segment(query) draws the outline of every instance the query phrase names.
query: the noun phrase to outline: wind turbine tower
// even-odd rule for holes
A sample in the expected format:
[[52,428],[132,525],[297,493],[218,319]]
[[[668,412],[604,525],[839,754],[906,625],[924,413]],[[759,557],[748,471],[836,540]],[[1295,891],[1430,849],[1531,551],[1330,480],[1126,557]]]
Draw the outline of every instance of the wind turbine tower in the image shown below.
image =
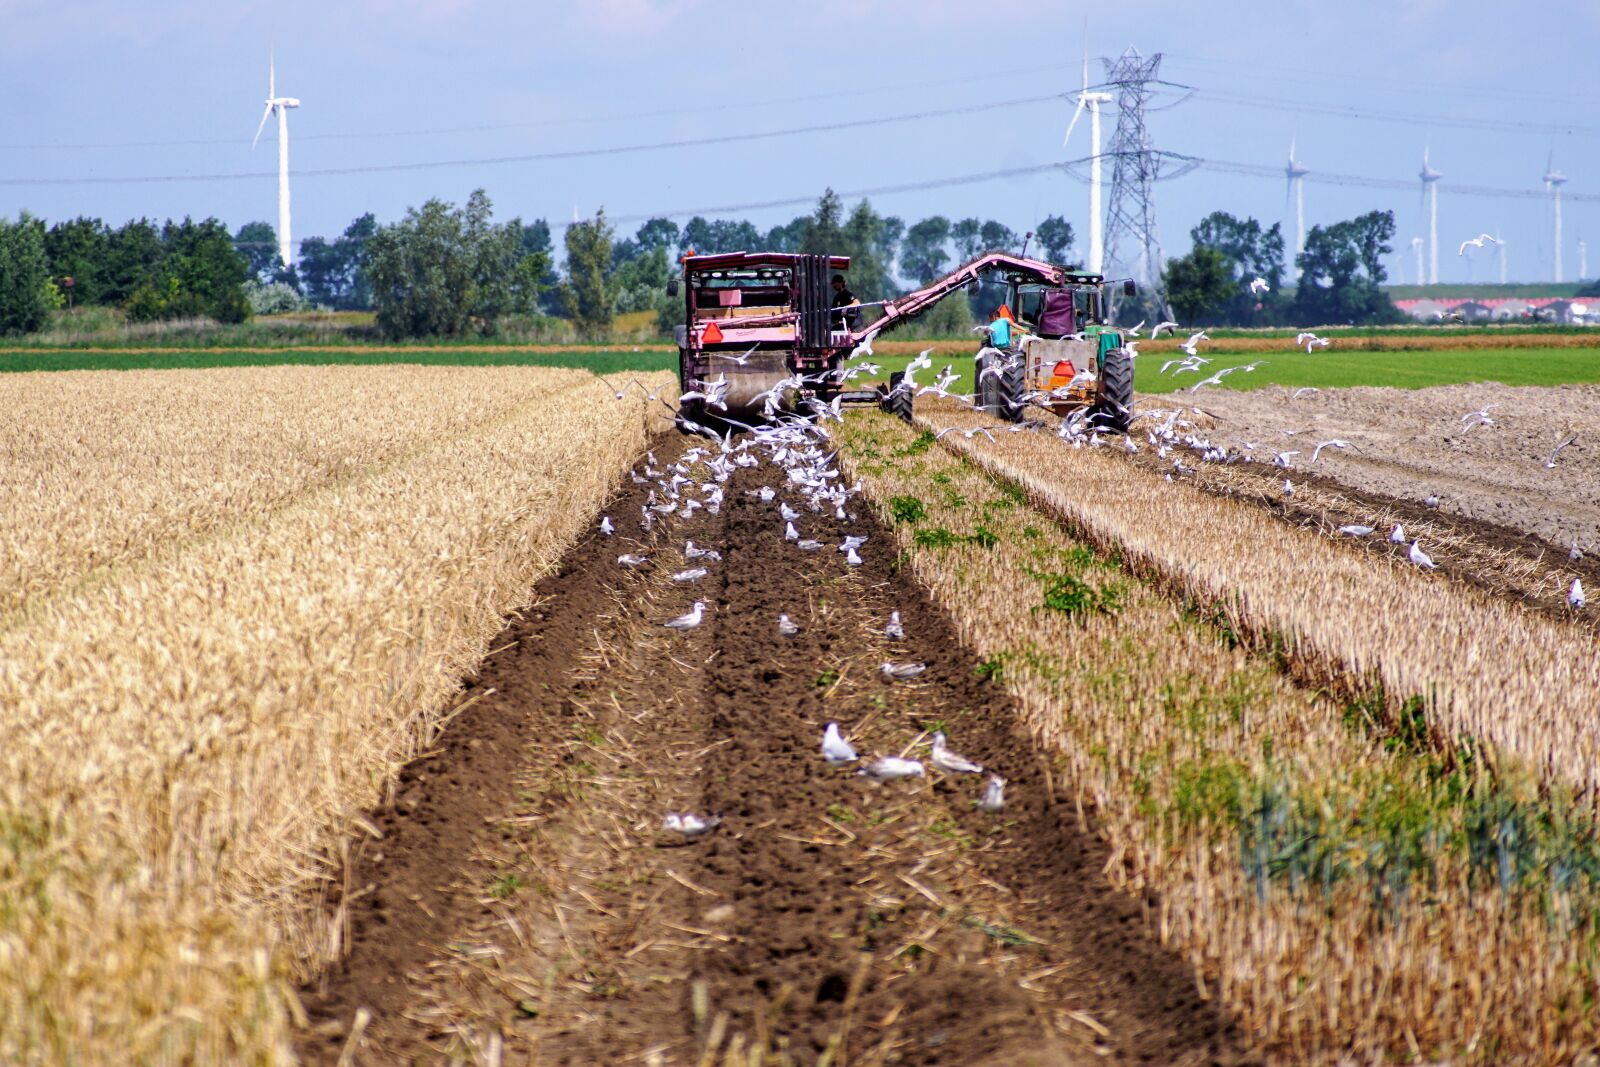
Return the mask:
[[[1296,223],[1294,252],[1297,260],[1299,255],[1303,253],[1305,244],[1305,222],[1303,193],[1304,177],[1310,171],[1295,158],[1295,142],[1292,138],[1285,170],[1289,190],[1293,193],[1295,204],[1295,219]],[[1298,278],[1298,268],[1291,264]]]
[[1580,238],[1576,243],[1578,258],[1578,265],[1579,281],[1587,280],[1588,276],[1587,267],[1586,242]]
[[1415,273],[1416,285],[1424,285],[1424,265],[1423,252],[1424,240],[1419,236],[1414,236],[1411,240],[1411,244],[1415,257]]
[[252,149],[256,146],[269,118],[276,111],[278,122],[278,149],[279,171],[278,221],[277,234],[281,264],[287,269],[291,261],[291,229],[287,110],[301,107],[300,99],[277,96],[275,86],[275,60],[269,53],[269,92],[264,112],[252,143]]
[[1508,283],[1508,255],[1505,241],[1500,235],[1497,228],[1496,239],[1499,275],[1499,282],[1502,286]]
[[1428,285],[1438,285],[1438,264],[1439,254],[1437,216],[1437,183],[1444,175],[1430,167],[1429,152],[1425,147],[1423,166],[1419,176],[1422,183],[1422,188],[1428,200],[1429,228],[1429,260]]
[[1087,269],[1094,274],[1103,274],[1104,258],[1102,192],[1101,127],[1100,104],[1113,102],[1113,95],[1105,92],[1093,92],[1089,91],[1087,43],[1085,37],[1082,72],[1082,87],[1077,98],[1077,105],[1063,140],[1063,149],[1068,142],[1075,125],[1085,108],[1089,111],[1091,142],[1089,197],[1089,244]]
[[1562,213],[1561,186],[1569,179],[1564,173],[1553,168],[1553,153],[1547,164],[1547,170],[1543,177],[1546,189],[1552,194],[1554,225],[1554,281],[1558,283],[1563,282],[1562,233]]

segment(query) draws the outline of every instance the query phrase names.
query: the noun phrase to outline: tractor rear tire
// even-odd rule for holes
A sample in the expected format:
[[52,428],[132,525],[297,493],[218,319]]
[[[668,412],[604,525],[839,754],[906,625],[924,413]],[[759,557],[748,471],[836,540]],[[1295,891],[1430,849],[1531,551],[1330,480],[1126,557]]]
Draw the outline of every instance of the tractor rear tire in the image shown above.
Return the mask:
[[1113,432],[1126,434],[1131,423],[1134,398],[1134,363],[1127,351],[1119,347],[1108,351],[1101,369],[1096,399],[1089,419],[1091,427]]
[[994,375],[984,375],[989,361],[981,354],[974,359],[975,374],[974,381],[975,402],[978,409],[992,416],[997,413],[999,404],[998,393],[998,383]]
[[997,377],[991,376],[996,382],[996,401],[993,413],[1002,420],[1011,423],[1021,423],[1025,418],[1025,405],[1022,398],[1026,390],[1026,360],[1022,355],[1011,356],[1012,361]]
[[891,372],[889,379],[889,388],[880,402],[880,409],[899,418],[909,425],[912,421],[913,411],[913,396],[909,390],[899,390],[904,378],[904,372]]

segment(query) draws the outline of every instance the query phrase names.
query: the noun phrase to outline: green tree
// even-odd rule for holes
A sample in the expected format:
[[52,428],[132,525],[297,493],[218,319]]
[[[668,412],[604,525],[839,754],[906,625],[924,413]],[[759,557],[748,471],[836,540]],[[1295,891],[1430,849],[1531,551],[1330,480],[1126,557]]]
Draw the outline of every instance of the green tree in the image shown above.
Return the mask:
[[830,186],[823,193],[811,218],[802,242],[801,251],[813,254],[845,254],[844,207],[842,200]]
[[101,275],[101,301],[110,304],[124,304],[139,287],[151,279],[165,255],[160,230],[150,219],[131,220],[108,234],[105,268]]
[[810,226],[811,221],[809,216],[798,216],[786,224],[774,227],[768,233],[764,241],[765,250],[787,253],[800,253]]
[[255,221],[241,225],[234,238],[235,247],[247,260],[251,277],[262,282],[270,281],[278,271],[279,263],[276,234],[273,225],[263,221]]
[[969,217],[953,224],[950,229],[950,236],[955,246],[958,258],[962,262],[972,259],[982,250],[982,225],[978,219]]
[[1381,287],[1387,276],[1381,259],[1392,252],[1393,212],[1376,211],[1325,227],[1314,225],[1306,237],[1305,251],[1296,258],[1301,275],[1292,309],[1298,321],[1306,325],[1344,323],[1365,324],[1399,322],[1404,318]]
[[1163,271],[1163,282],[1168,302],[1180,321],[1187,323],[1201,323],[1214,320],[1236,295],[1237,285],[1226,257],[1219,249],[1197,244],[1188,255],[1170,260]]
[[525,245],[525,228],[519,218],[495,225],[490,197],[480,188],[461,209],[435,198],[409,211],[400,222],[379,228],[366,243],[365,277],[372,288],[379,329],[390,338],[453,337],[493,331],[502,315],[530,310],[538,304],[548,263],[542,254],[528,254]]
[[[1240,219],[1226,212],[1216,211],[1207,216],[1190,231],[1195,246],[1211,248],[1223,256],[1234,282],[1234,292],[1226,303],[1214,310],[1214,322],[1235,325],[1266,325],[1282,320],[1286,301],[1280,291],[1284,246],[1280,225],[1275,224],[1265,230],[1255,218]],[[1266,293],[1252,292],[1251,283],[1259,277],[1269,285]]]
[[0,335],[30,334],[44,326],[51,310],[58,306],[58,293],[51,281],[45,245],[46,230],[42,222],[23,212],[15,222],[0,218]]
[[581,333],[592,336],[600,335],[609,329],[612,319],[614,294],[608,274],[611,257],[612,231],[601,209],[593,220],[575,223],[568,228],[565,235],[566,257],[566,279],[561,287],[562,301],[567,313]]
[[998,251],[1014,253],[1021,243],[1013,230],[994,220],[987,220],[981,225],[979,233],[980,251]]
[[1043,257],[1047,262],[1066,265],[1068,254],[1074,242],[1074,234],[1072,226],[1062,216],[1052,215],[1045,218],[1039,225],[1035,233]]
[[950,258],[947,246],[950,238],[951,226],[947,218],[936,215],[917,222],[907,230],[901,249],[901,269],[903,274],[920,286],[926,285],[945,273]]
[[[45,235],[45,246],[50,275],[57,285],[71,290],[73,303],[80,305],[92,305],[102,302],[105,288],[104,275],[108,265],[110,231],[100,219],[80,217],[52,225]],[[69,288],[62,284],[67,277],[74,282]]]
[[251,309],[244,287],[249,275],[248,260],[236,250],[228,230],[220,221],[211,217],[198,223],[187,217],[181,222],[167,221],[161,232],[161,257],[152,275],[132,292],[125,306],[130,319],[137,321],[179,318],[208,318],[227,323],[243,322],[250,317]]

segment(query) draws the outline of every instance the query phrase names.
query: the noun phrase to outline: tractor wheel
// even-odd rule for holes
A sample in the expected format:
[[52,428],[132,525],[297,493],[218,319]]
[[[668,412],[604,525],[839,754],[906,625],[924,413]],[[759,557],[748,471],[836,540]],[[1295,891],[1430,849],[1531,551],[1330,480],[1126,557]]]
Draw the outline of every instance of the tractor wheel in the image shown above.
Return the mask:
[[1127,351],[1121,348],[1108,350],[1100,373],[1097,395],[1090,417],[1091,426],[1119,433],[1126,433],[1131,422],[1134,399],[1134,363]]
[[998,394],[998,382],[994,375],[985,376],[984,372],[988,364],[988,359],[980,353],[974,360],[974,388],[976,408],[992,415],[997,412],[999,403]]
[[1025,416],[1025,405],[1022,398],[1026,390],[1026,361],[1021,355],[1012,357],[1013,361],[997,376],[991,376],[991,380],[996,381],[996,401],[993,413],[1005,422],[1021,423]]
[[899,418],[908,424],[912,423],[913,397],[910,391],[898,391],[904,377],[904,372],[891,372],[889,379],[889,388],[880,401],[880,409]]

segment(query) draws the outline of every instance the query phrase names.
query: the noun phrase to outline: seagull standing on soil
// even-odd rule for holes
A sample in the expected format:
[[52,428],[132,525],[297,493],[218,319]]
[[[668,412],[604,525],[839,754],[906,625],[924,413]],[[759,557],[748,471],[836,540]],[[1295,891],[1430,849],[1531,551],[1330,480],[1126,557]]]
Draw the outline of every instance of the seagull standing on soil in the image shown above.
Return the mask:
[[1340,527],[1339,532],[1346,535],[1356,537],[1363,537],[1373,532],[1374,527],[1365,525],[1352,524]]
[[696,546],[693,540],[689,539],[685,543],[683,554],[687,560],[703,559],[714,562],[720,561],[722,557],[720,551],[713,549],[706,549]]
[[858,775],[867,777],[879,782],[883,782],[910,777],[925,777],[925,769],[920,761],[889,756],[883,756],[859,770]]
[[605,536],[611,536],[614,531],[614,525],[609,516],[603,516],[599,526],[599,531]]
[[799,633],[799,628],[790,618],[786,613],[781,613],[778,618],[777,627],[781,635],[787,637],[793,636]]
[[1436,564],[1420,547],[1420,541],[1413,540],[1408,555],[1408,557],[1412,563],[1425,569],[1436,569]]
[[946,735],[942,732],[934,732],[932,743],[931,761],[935,768],[947,773],[981,773],[983,769],[981,765],[948,750]]
[[1007,780],[998,775],[992,775],[988,781],[977,804],[979,810],[989,813],[998,813],[1004,808],[1004,790]]
[[618,563],[625,566],[632,567],[640,566],[647,562],[647,557],[643,555],[632,553],[619,555],[618,559]]
[[723,820],[721,815],[704,817],[688,812],[681,813],[669,812],[663,819],[661,827],[664,831],[675,832],[683,835],[685,839],[692,840],[701,836],[720,825]]
[[849,547],[846,553],[846,563],[851,566],[856,567],[863,565],[862,557],[858,554],[854,547]]
[[904,640],[905,632],[901,622],[899,610],[893,610],[891,614],[889,623],[884,630],[884,635],[891,640]]
[[791,520],[785,524],[785,539],[791,541],[799,541],[799,533]]
[[1585,597],[1582,585],[1580,579],[1575,577],[1568,591],[1567,599],[1570,606],[1576,609],[1580,609],[1584,607],[1585,603]]
[[704,601],[696,601],[690,612],[662,623],[665,627],[680,631],[684,631],[698,627],[703,620],[705,605]]
[[672,574],[672,581],[679,583],[691,582],[696,581],[705,576],[708,572],[706,568],[702,567],[686,569]]
[[1407,540],[1407,536],[1403,525],[1397,523],[1391,532],[1388,539],[1391,543],[1400,544],[1404,544]]
[[916,677],[926,670],[926,663],[898,663],[884,662],[879,669],[886,680],[908,680]]
[[832,765],[840,765],[856,761],[858,757],[857,751],[841,734],[838,722],[829,722],[823,736],[821,747],[825,760]]

